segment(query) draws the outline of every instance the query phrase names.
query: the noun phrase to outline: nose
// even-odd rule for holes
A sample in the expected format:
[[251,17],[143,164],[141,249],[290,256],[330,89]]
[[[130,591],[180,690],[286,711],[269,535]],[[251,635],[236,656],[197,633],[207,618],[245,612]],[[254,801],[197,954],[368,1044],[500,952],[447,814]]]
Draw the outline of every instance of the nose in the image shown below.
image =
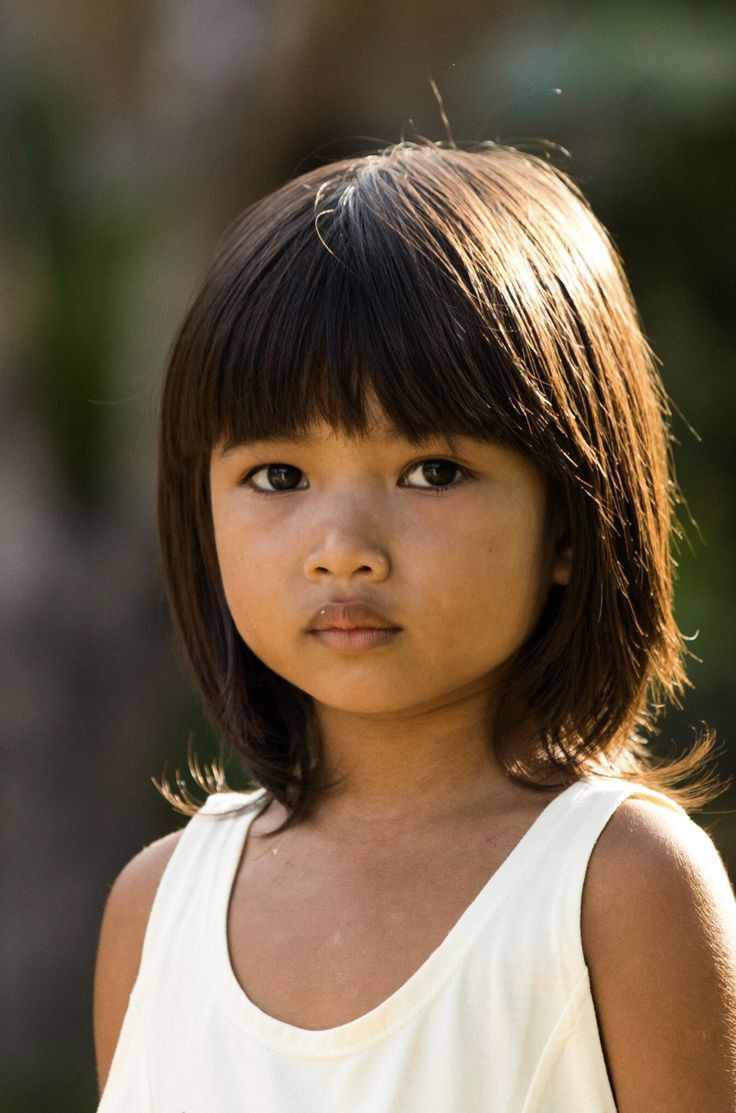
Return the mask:
[[344,526],[330,528],[317,545],[313,547],[305,561],[304,570],[307,579],[313,582],[323,582],[331,578],[349,580],[358,578],[373,582],[379,582],[387,578],[390,568],[389,557],[382,547],[370,541]]

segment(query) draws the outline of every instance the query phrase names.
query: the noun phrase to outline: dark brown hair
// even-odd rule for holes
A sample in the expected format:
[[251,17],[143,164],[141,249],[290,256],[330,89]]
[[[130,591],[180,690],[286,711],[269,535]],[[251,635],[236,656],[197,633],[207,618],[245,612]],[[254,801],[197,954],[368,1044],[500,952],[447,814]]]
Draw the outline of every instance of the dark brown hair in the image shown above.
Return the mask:
[[[575,563],[569,587],[553,586],[537,628],[516,656],[506,696],[531,710],[548,770],[570,778],[595,773],[624,777],[666,792],[687,808],[699,808],[725,789],[700,768],[714,745],[709,732],[683,757],[654,760],[644,736],[667,701],[676,703],[685,683],[683,640],[672,613],[673,539],[683,536],[674,514],[679,499],[671,462],[668,403],[616,250],[574,182],[543,158],[492,142],[468,147],[423,142],[402,144],[307,172],[250,207],[229,229],[173,343],[161,400],[159,521],[164,577],[179,637],[208,713],[220,737],[240,755],[249,773],[287,807],[292,822],[307,811],[320,785],[321,747],[310,698],[267,668],[239,637],[225,602],[215,552],[209,496],[209,459],[218,441],[298,435],[319,418],[348,433],[366,431],[370,418],[366,399],[373,395],[397,430],[410,440],[438,432],[493,440],[529,455],[540,467],[566,517]],[[537,780],[494,738],[495,753],[508,775],[537,788]]]

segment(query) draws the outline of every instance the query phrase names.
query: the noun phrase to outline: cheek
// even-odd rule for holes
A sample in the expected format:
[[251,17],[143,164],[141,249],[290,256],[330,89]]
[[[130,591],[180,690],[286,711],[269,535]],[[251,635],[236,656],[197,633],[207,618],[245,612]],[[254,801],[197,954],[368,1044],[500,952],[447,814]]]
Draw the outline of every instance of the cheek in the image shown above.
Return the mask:
[[441,627],[445,644],[464,645],[469,653],[484,652],[490,642],[515,649],[531,631],[546,596],[545,557],[541,522],[537,506],[529,506],[525,512],[476,516],[458,524],[454,531],[425,537],[417,550],[415,568],[428,619],[435,626]]
[[266,545],[251,540],[249,534],[241,528],[231,528],[216,523],[215,529],[216,549],[225,598],[234,623],[241,636],[255,652],[269,631],[278,636],[280,619],[283,615],[283,606],[278,605],[278,574],[283,564]]

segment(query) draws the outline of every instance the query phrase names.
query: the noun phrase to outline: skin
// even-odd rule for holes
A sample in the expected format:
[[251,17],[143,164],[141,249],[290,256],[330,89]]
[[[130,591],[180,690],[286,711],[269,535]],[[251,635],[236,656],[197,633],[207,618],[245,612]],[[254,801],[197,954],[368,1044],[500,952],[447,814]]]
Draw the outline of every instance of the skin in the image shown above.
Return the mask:
[[[463,438],[417,446],[397,440],[379,416],[366,438],[349,438],[318,425],[301,441],[214,448],[211,463],[211,491],[216,544],[227,601],[240,634],[264,662],[313,697],[324,741],[328,776],[340,778],[305,822],[267,839],[285,816],[274,802],[254,822],[234,885],[227,927],[233,971],[253,1002],[271,1015],[304,1028],[331,1028],[367,1012],[406,981],[443,938],[550,800],[510,780],[494,762],[487,743],[511,658],[531,631],[552,583],[565,584],[574,573],[572,551],[564,543],[564,524],[548,514],[544,481],[532,463],[507,449]],[[733,1113],[736,1101],[736,902],[723,864],[710,838],[692,821],[643,799],[629,798],[616,809],[591,853],[583,891],[581,933],[604,1057],[619,1113]],[[99,1077],[103,1089],[138,966],[153,895],[181,834],[177,832],[151,845],[129,862],[112,888],[103,919],[95,981],[95,1032]],[[403,629],[389,644],[349,655],[339,653],[304,631],[318,607],[336,598],[365,599]],[[264,496],[251,488],[265,477],[252,471],[271,462],[291,465],[297,490]],[[444,495],[432,494],[422,462],[438,458],[461,464],[469,474],[445,472],[453,481]],[[513,740],[516,753],[532,757],[534,744],[522,731]],[[423,881],[428,861],[432,864],[432,895]]]

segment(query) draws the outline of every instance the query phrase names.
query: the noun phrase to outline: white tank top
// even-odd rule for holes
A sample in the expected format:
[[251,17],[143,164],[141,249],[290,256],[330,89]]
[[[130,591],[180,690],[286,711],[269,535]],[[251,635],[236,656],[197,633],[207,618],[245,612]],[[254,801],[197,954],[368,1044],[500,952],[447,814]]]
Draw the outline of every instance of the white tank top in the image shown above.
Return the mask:
[[251,1002],[237,981],[229,959],[226,922],[230,894],[249,826],[267,800],[265,792],[214,794],[189,821],[160,881],[147,928],[139,974],[133,989],[98,1113],[615,1113],[616,1108],[604,1060],[581,939],[581,899],[588,859],[599,835],[620,802],[629,796],[643,797],[688,815],[666,795],[623,780],[599,778],[575,783],[551,801],[432,954],[400,988],[370,1012],[338,1027],[308,1031],[271,1017]]

